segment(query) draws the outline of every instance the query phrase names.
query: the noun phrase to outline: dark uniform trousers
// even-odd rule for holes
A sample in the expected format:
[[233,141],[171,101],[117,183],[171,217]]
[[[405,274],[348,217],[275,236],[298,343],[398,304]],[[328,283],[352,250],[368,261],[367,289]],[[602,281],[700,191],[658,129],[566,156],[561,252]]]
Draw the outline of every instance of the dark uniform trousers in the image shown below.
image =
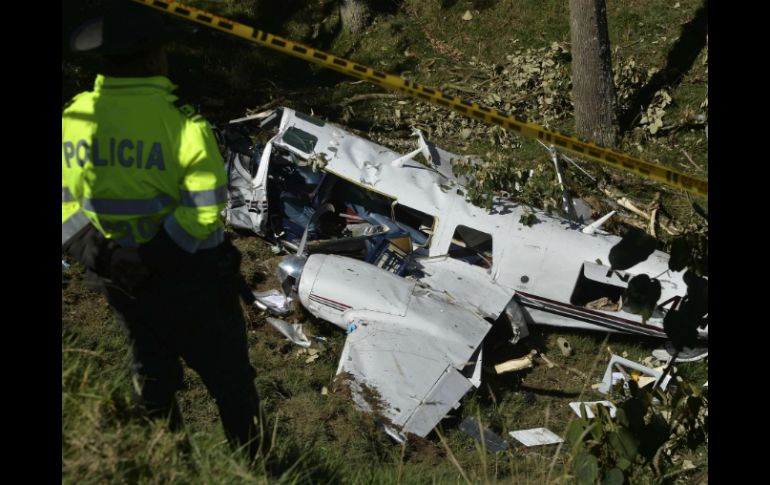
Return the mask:
[[[182,384],[183,372],[180,358],[198,373],[216,402],[228,441],[236,448],[248,444],[247,450],[252,459],[259,447],[261,426],[258,395],[253,381],[256,374],[248,359],[246,327],[238,297],[240,255],[229,243],[191,255],[177,249],[162,230],[160,236],[138,249],[118,249],[112,257],[111,278],[97,277],[117,319],[127,333],[131,344],[133,373],[140,400],[150,414],[170,416],[172,428],[181,428],[181,418],[175,397]],[[137,285],[135,280],[128,285],[117,283],[121,275],[136,272],[132,265],[141,265],[150,275]]]

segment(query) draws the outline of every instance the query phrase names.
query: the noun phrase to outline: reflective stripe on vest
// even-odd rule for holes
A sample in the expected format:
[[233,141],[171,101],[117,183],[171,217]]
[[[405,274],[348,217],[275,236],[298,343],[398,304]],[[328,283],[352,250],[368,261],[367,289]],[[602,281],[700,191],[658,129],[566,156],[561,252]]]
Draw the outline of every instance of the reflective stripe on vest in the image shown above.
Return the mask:
[[226,202],[227,190],[227,186],[222,186],[218,188],[209,190],[192,191],[180,190],[181,200],[181,204],[186,207],[212,206],[222,204]]
[[62,202],[71,202],[75,201],[75,199],[69,189],[65,187],[62,187]]
[[195,253],[197,250],[214,248],[224,242],[224,232],[222,228],[217,229],[206,240],[201,240],[188,233],[178,222],[172,213],[164,220],[164,227],[169,236],[183,249],[189,253]]
[[62,246],[64,246],[69,240],[90,223],[90,222],[86,215],[80,210],[74,214],[62,224]]
[[84,198],[82,202],[83,209],[101,214],[120,215],[138,215],[155,214],[167,207],[175,204],[174,198],[166,194],[162,194],[149,199],[102,199]]

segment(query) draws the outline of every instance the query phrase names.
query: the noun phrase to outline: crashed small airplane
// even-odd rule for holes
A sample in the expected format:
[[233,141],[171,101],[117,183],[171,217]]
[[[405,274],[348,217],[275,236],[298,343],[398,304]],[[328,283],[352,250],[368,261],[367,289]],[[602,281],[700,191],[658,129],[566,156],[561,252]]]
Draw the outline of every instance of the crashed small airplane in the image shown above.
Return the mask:
[[[508,325],[511,343],[527,336],[530,324],[638,334],[664,338],[663,317],[688,291],[681,275],[668,270],[669,255],[658,251],[626,271],[613,270],[601,262],[621,239],[600,229],[601,222],[581,224],[507,200],[495,199],[491,211],[470,204],[457,190],[463,183],[452,172],[450,161],[460,157],[428,143],[418,131],[418,149],[403,155],[348,132],[337,126],[284,107],[231,122],[231,127],[250,119],[260,120],[260,130],[273,135],[264,145],[252,144],[248,137],[228,136],[229,199],[225,217],[232,226],[251,231],[292,251],[278,267],[284,293],[297,297],[310,313],[349,332],[336,373],[345,375],[358,407],[378,414],[387,433],[401,442],[409,432],[424,438],[472,386],[480,386],[483,342],[493,325]],[[631,277],[639,273],[657,277],[661,284],[661,297],[649,320],[623,310],[622,297]],[[534,213],[539,222],[529,226],[520,222],[523,215]],[[698,335],[707,340],[707,322]],[[426,157],[427,165],[414,159],[419,153]]]

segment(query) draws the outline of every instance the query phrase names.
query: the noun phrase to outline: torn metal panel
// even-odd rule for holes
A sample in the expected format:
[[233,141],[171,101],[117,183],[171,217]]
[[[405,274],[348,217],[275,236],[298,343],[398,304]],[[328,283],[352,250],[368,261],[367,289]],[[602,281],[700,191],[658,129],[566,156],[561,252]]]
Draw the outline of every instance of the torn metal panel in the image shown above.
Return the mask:
[[228,200],[225,209],[226,222],[236,227],[253,231],[258,234],[264,234],[266,221],[268,213],[267,183],[268,168],[274,141],[280,136],[276,134],[265,146],[259,156],[259,164],[256,173],[252,178],[251,172],[244,165],[245,159],[241,156],[237,156],[228,162]]
[[281,333],[294,344],[307,348],[311,346],[310,342],[304,334],[302,330],[302,324],[292,324],[276,318],[268,317],[267,322],[273,327]]
[[469,380],[474,387],[479,388],[481,384],[481,374],[483,363],[483,352],[481,348],[479,348],[479,352],[475,363],[473,368],[472,375]]
[[459,401],[466,392],[473,386],[472,382],[458,372],[455,368],[448,366],[439,379],[421,401],[404,425],[403,430],[423,437],[427,435],[434,427]]
[[[654,377],[656,383],[663,377],[663,371],[650,368],[636,362],[624,358],[617,355],[612,355],[604,374],[601,385],[598,387],[598,391],[603,394],[609,393],[613,383],[613,374],[618,372],[616,365],[626,369],[633,370],[645,375]],[[665,390],[672,376],[667,375],[665,379],[660,382],[660,388]]]
[[283,316],[292,312],[291,304],[292,300],[277,290],[273,289],[265,292],[252,292],[255,299],[254,305],[262,310],[266,310],[276,315]]
[[463,302],[483,316],[497,319],[513,296],[513,292],[495,282],[486,270],[446,256],[440,256],[436,258],[420,258],[416,261],[422,274],[419,279],[420,283],[445,293],[455,301]]
[[[445,339],[441,337],[452,332],[436,327],[426,332],[421,329],[422,325],[410,324],[410,319],[375,320],[358,318],[359,327],[347,337],[338,368],[338,374],[350,374],[358,382],[363,382],[375,390],[383,398],[380,413],[402,432],[410,432],[424,437],[473,385],[471,381],[458,372],[481,341],[489,326],[485,321],[478,322],[481,335],[475,344],[458,342],[456,338]],[[350,387],[357,403],[362,408],[363,393],[360,388]]]
[[[315,315],[344,328],[353,322],[358,327],[347,336],[337,373],[351,376],[355,382],[364,383],[382,397],[381,414],[399,430],[425,436],[474,384],[458,371],[465,368],[491,327],[489,323],[474,312],[449,300],[444,294],[422,287],[364,262],[338,256],[316,254],[309,257],[300,281],[299,293],[302,304]],[[350,386],[360,407],[365,400],[363,388]]]
[[513,345],[516,343],[522,338],[529,336],[527,317],[519,302],[514,298],[512,298],[505,307],[505,314],[511,326],[512,334],[513,335],[510,341]]

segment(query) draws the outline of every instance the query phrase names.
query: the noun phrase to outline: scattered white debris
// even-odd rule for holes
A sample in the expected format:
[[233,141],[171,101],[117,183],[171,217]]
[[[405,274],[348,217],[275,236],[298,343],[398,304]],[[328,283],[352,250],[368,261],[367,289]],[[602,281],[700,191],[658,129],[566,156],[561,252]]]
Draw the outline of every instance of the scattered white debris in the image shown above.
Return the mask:
[[[685,347],[678,354],[674,362],[693,362],[698,361],[708,356],[708,348],[693,348]],[[668,341],[663,349],[657,349],[652,352],[652,355],[659,360],[668,363],[673,357],[675,350],[671,344]]]
[[266,310],[278,315],[286,315],[292,312],[291,304],[292,299],[285,296],[278,290],[273,289],[266,292],[252,292],[256,299],[254,305],[262,310]]
[[545,428],[534,428],[532,429],[514,431],[508,432],[512,437],[528,447],[553,444],[560,443],[564,441],[563,439],[551,431]]
[[532,358],[536,351],[533,351],[531,354],[521,358],[514,359],[495,365],[495,370],[497,374],[518,371],[533,367],[533,362]]
[[604,216],[582,229],[582,232],[586,234],[594,234],[610,217],[617,212],[613,210]]
[[310,342],[304,334],[302,330],[302,324],[292,324],[276,318],[268,317],[267,320],[269,324],[275,328],[295,344],[305,348],[310,347]]
[[579,417],[582,417],[581,410],[581,406],[585,405],[587,419],[591,419],[595,417],[595,411],[598,405],[602,405],[608,408],[611,416],[613,419],[616,415],[617,409],[614,404],[609,401],[594,401],[590,402],[572,402],[568,404]]
[[[616,355],[612,355],[602,380],[601,386],[597,389],[600,393],[605,394],[609,393],[612,386],[619,381],[627,382],[627,376],[634,379],[639,383],[640,387],[650,382],[654,382],[661,378],[663,374],[663,369],[653,369]],[[661,389],[665,389],[672,377],[668,374],[665,379],[660,384]],[[644,384],[639,380],[644,376],[653,377],[652,381],[645,379]],[[637,371],[635,375],[630,371]]]

